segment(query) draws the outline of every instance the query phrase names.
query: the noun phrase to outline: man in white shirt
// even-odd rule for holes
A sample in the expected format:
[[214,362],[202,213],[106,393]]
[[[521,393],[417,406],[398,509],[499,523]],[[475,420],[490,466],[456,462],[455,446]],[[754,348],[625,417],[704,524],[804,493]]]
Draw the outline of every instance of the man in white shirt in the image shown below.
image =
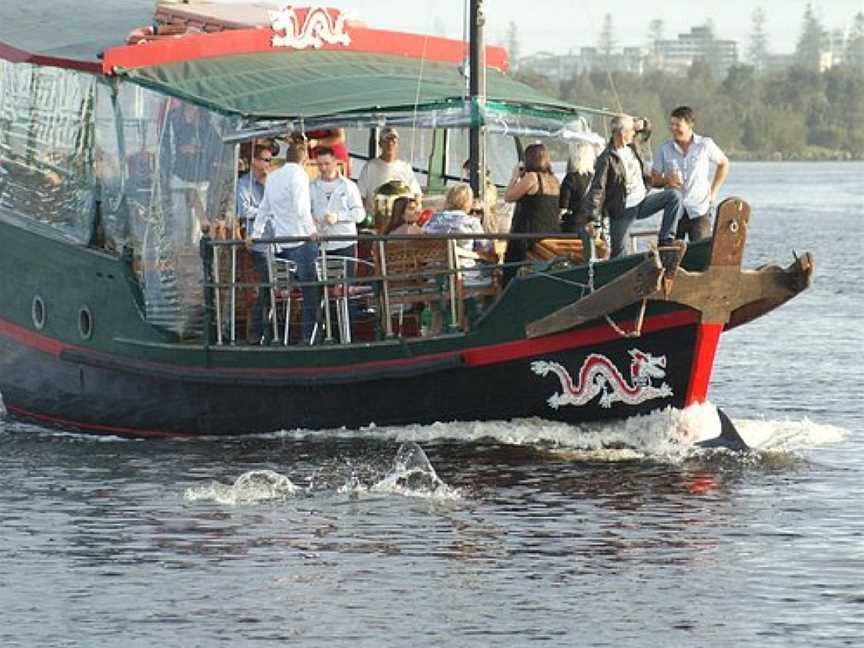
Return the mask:
[[[281,243],[275,245],[278,257],[297,263],[297,277],[300,282],[317,282],[316,262],[319,252],[317,228],[312,217],[309,178],[303,165],[308,157],[305,142],[291,142],[286,153],[287,162],[283,167],[271,172],[267,179],[263,198],[256,217],[252,234],[252,239],[267,238],[307,237],[313,240]],[[320,287],[313,285],[301,287],[303,297],[301,333],[303,342],[310,343],[317,319],[320,300]],[[262,290],[266,297],[269,303],[269,291]],[[259,303],[263,299],[259,293]]]
[[[320,176],[311,186],[311,197],[312,215],[320,235],[325,237],[357,235],[357,224],[363,222],[366,216],[359,190],[356,184],[339,173],[338,161],[333,150],[322,145],[318,148],[317,157]],[[330,256],[356,257],[356,243],[351,241],[327,241],[322,244]]]
[[386,127],[382,130],[379,141],[381,152],[378,158],[368,161],[361,172],[358,182],[358,186],[366,208],[370,212],[374,212],[374,197],[377,190],[386,183],[395,180],[401,181],[408,185],[412,194],[419,200],[422,196],[422,191],[410,164],[398,159],[399,135],[395,128]]
[[[711,213],[717,201],[719,191],[729,173],[730,165],[727,157],[711,138],[695,134],[694,129],[696,120],[694,112],[690,107],[682,106],[672,111],[670,119],[670,131],[673,137],[658,148],[652,167],[652,184],[656,187],[668,187],[682,192],[684,212],[678,226],[677,237],[683,239],[686,235],[693,242],[709,237],[711,233]],[[709,179],[712,164],[715,168],[713,179]]]

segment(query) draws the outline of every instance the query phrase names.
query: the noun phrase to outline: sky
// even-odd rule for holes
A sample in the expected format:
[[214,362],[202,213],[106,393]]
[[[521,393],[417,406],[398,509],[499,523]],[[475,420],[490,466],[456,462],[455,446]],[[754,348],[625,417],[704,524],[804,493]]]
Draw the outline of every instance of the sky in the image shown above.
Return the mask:
[[[738,40],[741,54],[746,53],[753,9],[760,6],[766,10],[770,52],[777,54],[792,52],[799,34],[807,0],[664,0],[654,3],[637,0],[539,0],[532,3],[524,0],[486,0],[488,40],[491,44],[505,44],[508,24],[513,21],[517,24],[522,55],[540,51],[565,53],[570,49],[597,44],[605,13],[612,14],[619,46],[637,46],[646,44],[649,22],[655,18],[664,20],[667,38],[674,38],[680,32],[688,32],[691,26],[702,24],[710,17],[714,20],[717,37]],[[371,27],[428,33],[436,33],[436,27],[444,27],[447,37],[461,38],[465,0],[329,0],[318,4],[348,10]],[[812,4],[827,29],[845,28],[851,25],[854,14],[864,10],[864,0],[814,0]],[[308,3],[294,2],[297,7]]]

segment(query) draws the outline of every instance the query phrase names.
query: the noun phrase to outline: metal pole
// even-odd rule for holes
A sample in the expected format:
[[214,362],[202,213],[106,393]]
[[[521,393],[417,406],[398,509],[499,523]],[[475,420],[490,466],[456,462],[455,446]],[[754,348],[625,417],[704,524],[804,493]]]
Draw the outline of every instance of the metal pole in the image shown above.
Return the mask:
[[[216,331],[217,333],[217,346],[223,346],[222,323],[221,300],[221,289],[216,287],[215,292]],[[220,272],[219,255],[220,249],[214,246],[212,249],[213,253],[213,272],[216,282],[220,282]]]
[[485,129],[483,123],[486,100],[486,64],[484,26],[486,22],[484,0],[470,0],[470,90],[471,124],[469,140],[470,170],[470,183],[475,196],[481,204],[485,206],[485,188],[486,162]]

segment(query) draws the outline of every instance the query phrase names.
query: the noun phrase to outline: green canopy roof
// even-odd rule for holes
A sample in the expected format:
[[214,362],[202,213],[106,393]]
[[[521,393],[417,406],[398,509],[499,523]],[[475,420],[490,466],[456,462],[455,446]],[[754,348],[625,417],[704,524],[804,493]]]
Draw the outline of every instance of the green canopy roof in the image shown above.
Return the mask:
[[[308,50],[304,51],[274,52],[208,58],[118,71],[121,75],[133,82],[179,98],[201,104],[219,112],[257,119],[305,119],[357,114],[401,112],[417,108],[425,110],[465,104],[466,80],[456,65],[395,56],[353,52]],[[574,117],[579,109],[559,100],[547,96],[490,67],[487,73],[487,97],[500,109],[512,106],[514,110],[530,109],[549,116]]]

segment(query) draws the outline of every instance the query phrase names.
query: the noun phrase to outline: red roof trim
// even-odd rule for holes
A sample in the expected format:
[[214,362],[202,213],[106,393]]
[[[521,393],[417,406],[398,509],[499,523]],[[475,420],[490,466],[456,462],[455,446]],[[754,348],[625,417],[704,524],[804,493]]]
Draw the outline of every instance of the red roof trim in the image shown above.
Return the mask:
[[[109,49],[105,53],[101,70],[107,74],[113,74],[118,67],[127,69],[172,63],[204,58],[270,52],[291,52],[290,48],[274,48],[271,43],[275,31],[268,29],[253,29],[231,30],[211,33],[196,33]],[[347,30],[351,39],[350,46],[323,44],[321,50],[344,51],[399,56],[448,63],[460,63],[467,58],[467,46],[465,42],[436,37],[373,29],[352,25]],[[487,66],[506,71],[509,66],[506,49],[490,46],[487,50]]]
[[0,42],[0,58],[8,61],[12,63],[27,63],[38,65],[56,67],[75,70],[89,73],[98,74],[102,73],[102,65],[95,61],[91,62],[33,54],[10,45]]

